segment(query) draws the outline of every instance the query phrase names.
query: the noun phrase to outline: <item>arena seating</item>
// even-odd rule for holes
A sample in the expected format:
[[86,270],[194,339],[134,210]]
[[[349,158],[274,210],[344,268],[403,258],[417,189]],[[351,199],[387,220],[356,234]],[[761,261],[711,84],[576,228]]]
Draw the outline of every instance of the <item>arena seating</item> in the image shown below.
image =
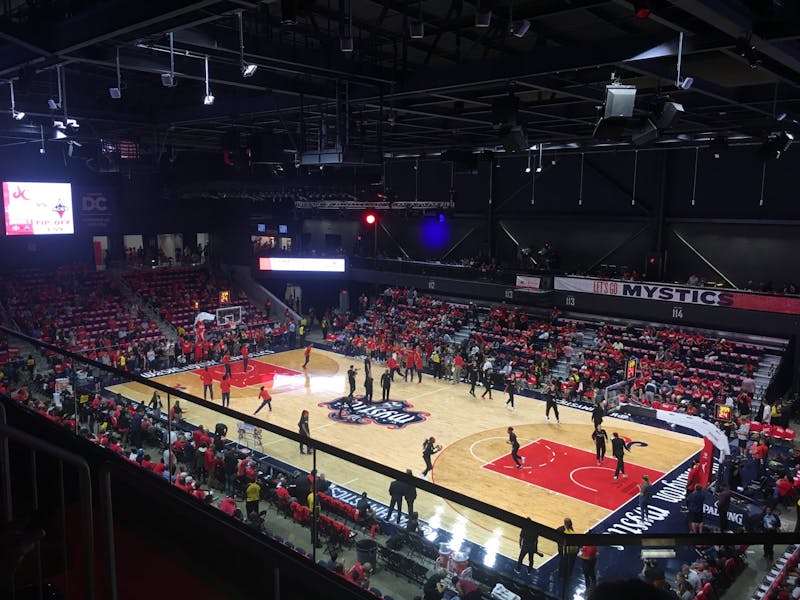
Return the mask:
[[10,316],[25,333],[73,351],[95,356],[102,351],[110,352],[127,348],[133,343],[147,343],[163,339],[157,325],[124,298],[117,283],[103,271],[99,272],[82,267],[61,267],[52,271],[28,270],[5,274],[1,293]]
[[[128,271],[125,275],[125,279],[138,294],[155,309],[159,312],[161,317],[176,329],[182,328],[190,330],[199,311],[213,313],[216,309],[227,306],[242,306],[243,323],[248,327],[263,327],[269,320],[266,314],[250,302],[245,295],[236,290],[230,281],[212,276],[206,268],[178,268]],[[220,294],[224,291],[230,292],[229,302],[221,302]]]

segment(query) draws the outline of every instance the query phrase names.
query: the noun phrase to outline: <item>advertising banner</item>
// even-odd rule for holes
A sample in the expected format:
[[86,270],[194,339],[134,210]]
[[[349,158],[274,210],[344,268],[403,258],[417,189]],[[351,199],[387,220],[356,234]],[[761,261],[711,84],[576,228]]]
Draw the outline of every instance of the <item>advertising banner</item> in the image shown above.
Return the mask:
[[80,233],[99,234],[115,233],[117,229],[116,200],[113,191],[109,190],[85,189],[76,189],[76,215]]
[[571,277],[555,277],[554,289],[563,291],[612,296],[714,307],[719,307],[777,313],[800,314],[800,298],[740,292],[725,289],[709,288],[700,288],[629,281],[619,281]]
[[530,290],[534,290],[539,291],[541,284],[541,278],[537,277],[521,275],[516,275],[516,289],[522,291]]
[[337,272],[341,273],[345,272],[345,259],[341,258],[300,258],[278,257],[261,257],[259,260],[259,271],[330,272]]

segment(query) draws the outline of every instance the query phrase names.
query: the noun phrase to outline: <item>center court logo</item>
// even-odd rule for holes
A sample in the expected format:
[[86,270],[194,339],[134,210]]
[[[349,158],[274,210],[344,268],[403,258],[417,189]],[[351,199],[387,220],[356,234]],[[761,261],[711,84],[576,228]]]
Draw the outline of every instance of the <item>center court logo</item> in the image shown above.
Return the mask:
[[430,414],[426,412],[409,410],[414,406],[406,401],[399,400],[368,403],[357,397],[347,404],[345,396],[332,401],[320,403],[318,406],[332,409],[328,416],[331,420],[342,423],[358,425],[365,425],[371,423],[386,426],[391,429],[399,429],[411,424],[420,423],[426,421]]

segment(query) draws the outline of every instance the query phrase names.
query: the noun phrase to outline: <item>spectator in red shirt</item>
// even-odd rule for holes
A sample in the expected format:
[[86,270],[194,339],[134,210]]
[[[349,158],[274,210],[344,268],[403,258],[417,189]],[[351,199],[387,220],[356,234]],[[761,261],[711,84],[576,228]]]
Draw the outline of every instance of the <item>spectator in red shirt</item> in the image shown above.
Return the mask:
[[232,516],[236,509],[236,504],[233,498],[229,497],[224,497],[219,506],[220,510],[226,514]]
[[203,397],[205,401],[207,392],[209,394],[212,401],[214,400],[213,393],[213,388],[212,384],[213,380],[213,377],[207,366],[203,371],[199,374],[203,385]]
[[272,399],[269,393],[264,386],[261,386],[259,391],[258,398],[262,402],[254,412],[254,415],[258,413],[265,406],[269,406],[269,412],[272,412],[271,401]]
[[226,351],[222,358],[222,363],[224,367],[225,371],[225,375],[229,377],[231,376],[231,365],[230,367],[231,359],[230,354]]
[[221,394],[222,398],[222,407],[230,407],[230,392],[231,384],[229,371],[230,367],[228,363],[227,367],[228,371],[223,377],[220,383]]

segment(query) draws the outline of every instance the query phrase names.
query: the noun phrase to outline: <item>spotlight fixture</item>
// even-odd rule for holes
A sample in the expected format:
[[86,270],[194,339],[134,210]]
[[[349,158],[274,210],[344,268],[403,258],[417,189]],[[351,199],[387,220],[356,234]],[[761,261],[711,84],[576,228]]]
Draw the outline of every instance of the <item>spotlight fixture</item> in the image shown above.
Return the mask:
[[659,130],[674,128],[677,125],[682,115],[685,111],[683,105],[666,98],[658,101],[653,117],[653,121]]
[[524,172],[527,174],[531,172],[531,153],[529,150],[528,154],[527,165]]
[[209,64],[208,57],[207,54],[204,58],[205,78],[204,76],[205,84],[205,94],[203,102],[207,106],[213,105],[215,99],[210,89],[209,72]]
[[740,38],[737,40],[735,49],[737,54],[746,59],[750,67],[754,69],[758,67],[762,63],[761,55],[751,41],[750,36]]
[[728,147],[727,140],[721,136],[716,136],[711,142],[709,146],[709,150],[710,150],[714,159],[720,159],[722,155],[726,152]]
[[492,13],[491,9],[482,8],[480,4],[475,15],[475,28],[487,28],[491,25]]
[[543,171],[543,164],[542,160],[543,156],[543,144],[539,144],[539,149],[538,164],[535,170],[537,174]]
[[352,52],[354,49],[354,41],[352,37],[348,36],[344,36],[340,38],[340,50],[343,52]]
[[109,94],[112,99],[121,99],[122,95],[121,76],[119,56],[119,47],[116,50],[116,64],[117,86],[109,88]]
[[44,133],[44,129],[42,124],[40,124],[40,128],[41,144],[39,151],[40,154],[42,155],[46,154],[45,144]]
[[58,95],[58,99],[57,103],[53,98],[48,98],[48,108],[53,111],[60,109],[62,104],[62,77],[61,66],[56,66],[57,77]]
[[422,39],[425,35],[424,31],[423,6],[423,0],[419,0],[419,12],[417,20],[413,20],[409,21],[409,34],[411,39]]
[[529,30],[531,25],[529,20],[525,19],[515,22],[510,25],[509,32],[513,35],[518,38],[523,38]]
[[676,83],[676,87],[687,91],[692,86],[694,81],[693,77],[688,76],[683,78],[681,71],[682,61],[683,37],[683,32],[679,32],[679,40],[677,56]]
[[637,89],[635,85],[627,85],[621,84],[618,80],[606,86],[606,91],[604,107],[604,119],[622,117],[627,118],[632,117],[633,113]]
[[248,78],[253,76],[258,69],[258,65],[251,63],[246,63],[244,57],[243,21],[242,10],[237,11],[237,15],[239,39],[240,61],[240,69],[243,78]]
[[758,154],[763,161],[778,160],[787,151],[794,140],[794,135],[788,131],[772,132],[758,151]]
[[634,13],[635,17],[639,19],[644,19],[649,17],[651,13],[651,4],[649,0],[635,0],[633,3]]
[[170,68],[169,72],[165,72],[161,74],[161,82],[164,87],[174,87],[176,83],[174,65],[174,36],[173,32],[169,32],[168,36],[169,40]]
[[19,121],[25,118],[25,112],[19,111],[16,110],[14,88],[14,81],[10,79],[9,83],[10,89],[10,102],[11,114],[13,119]]

